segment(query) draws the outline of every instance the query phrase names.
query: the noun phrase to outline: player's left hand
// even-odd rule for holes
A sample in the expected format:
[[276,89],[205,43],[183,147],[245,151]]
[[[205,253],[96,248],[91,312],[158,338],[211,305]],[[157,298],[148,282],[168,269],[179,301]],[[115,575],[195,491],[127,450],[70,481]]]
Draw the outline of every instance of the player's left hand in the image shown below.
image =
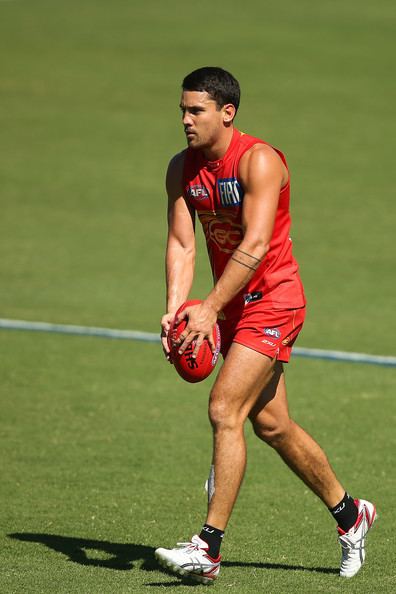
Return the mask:
[[215,352],[216,346],[213,337],[213,329],[217,319],[217,312],[209,305],[204,301],[200,304],[187,307],[177,316],[176,323],[180,323],[183,319],[188,318],[188,322],[185,329],[180,335],[176,344],[180,345],[178,350],[178,354],[182,354],[193,340],[197,340],[192,356],[197,357],[200,348],[204,340],[207,339],[211,348],[212,352]]
[[168,341],[168,336],[171,324],[172,324],[175,314],[167,312],[162,318],[161,321],[161,339],[163,351],[166,358],[169,363],[173,364],[171,356],[171,352],[169,348]]

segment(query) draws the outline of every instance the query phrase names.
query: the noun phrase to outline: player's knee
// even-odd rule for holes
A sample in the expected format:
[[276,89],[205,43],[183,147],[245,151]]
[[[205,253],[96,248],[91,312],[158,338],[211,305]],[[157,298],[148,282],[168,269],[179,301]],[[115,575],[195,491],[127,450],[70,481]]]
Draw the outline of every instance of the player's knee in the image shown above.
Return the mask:
[[264,423],[257,421],[252,423],[255,434],[262,440],[275,449],[281,446],[289,437],[291,426],[290,419],[285,419],[280,421],[276,421],[271,423]]
[[217,394],[212,392],[209,404],[209,418],[212,426],[215,431],[222,430],[233,430],[243,425],[243,421],[240,418],[240,416],[237,411],[232,409],[226,399]]

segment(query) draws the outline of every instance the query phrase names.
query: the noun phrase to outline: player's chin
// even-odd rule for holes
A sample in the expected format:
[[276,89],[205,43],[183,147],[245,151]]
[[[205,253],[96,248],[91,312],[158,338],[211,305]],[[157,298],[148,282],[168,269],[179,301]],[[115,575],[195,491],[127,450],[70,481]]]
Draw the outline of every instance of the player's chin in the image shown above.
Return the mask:
[[195,135],[186,135],[186,137],[187,143],[190,148],[197,149],[201,148],[201,144],[198,137]]

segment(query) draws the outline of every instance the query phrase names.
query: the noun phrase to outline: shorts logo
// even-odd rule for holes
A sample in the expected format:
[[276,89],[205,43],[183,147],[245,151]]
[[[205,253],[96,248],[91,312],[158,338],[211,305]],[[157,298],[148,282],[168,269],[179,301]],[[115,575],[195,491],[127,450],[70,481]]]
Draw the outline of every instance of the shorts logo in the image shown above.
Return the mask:
[[286,346],[291,341],[291,337],[290,336],[286,338],[282,341],[282,345]]
[[265,344],[267,344],[273,347],[277,346],[276,343],[270,341],[266,339],[263,339],[261,342]]
[[265,328],[264,330],[264,334],[278,339],[281,337],[281,332],[276,328]]
[[236,206],[241,204],[243,198],[244,192],[242,187],[236,178],[224,178],[218,180],[218,190],[221,204],[226,207],[232,206]]
[[199,201],[209,198],[209,192],[207,188],[205,186],[201,185],[191,185],[193,186],[188,186],[187,191],[187,196],[196,200]]

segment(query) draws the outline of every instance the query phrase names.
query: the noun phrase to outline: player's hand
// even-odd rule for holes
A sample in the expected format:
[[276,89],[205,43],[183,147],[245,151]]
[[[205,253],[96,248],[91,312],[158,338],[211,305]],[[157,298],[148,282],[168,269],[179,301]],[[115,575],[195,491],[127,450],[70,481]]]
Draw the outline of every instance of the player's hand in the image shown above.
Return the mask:
[[169,348],[168,341],[168,335],[170,328],[175,316],[175,313],[166,313],[161,320],[161,340],[164,354],[169,363],[173,364],[171,357],[171,352]]
[[197,340],[195,346],[192,356],[197,357],[200,348],[204,340],[207,339],[211,348],[212,352],[215,352],[216,346],[213,337],[213,329],[217,319],[217,312],[210,306],[204,302],[200,304],[191,306],[184,309],[178,316],[175,324],[179,324],[183,319],[188,318],[188,322],[185,329],[180,335],[177,342],[179,346],[178,353],[182,354],[193,340]]

